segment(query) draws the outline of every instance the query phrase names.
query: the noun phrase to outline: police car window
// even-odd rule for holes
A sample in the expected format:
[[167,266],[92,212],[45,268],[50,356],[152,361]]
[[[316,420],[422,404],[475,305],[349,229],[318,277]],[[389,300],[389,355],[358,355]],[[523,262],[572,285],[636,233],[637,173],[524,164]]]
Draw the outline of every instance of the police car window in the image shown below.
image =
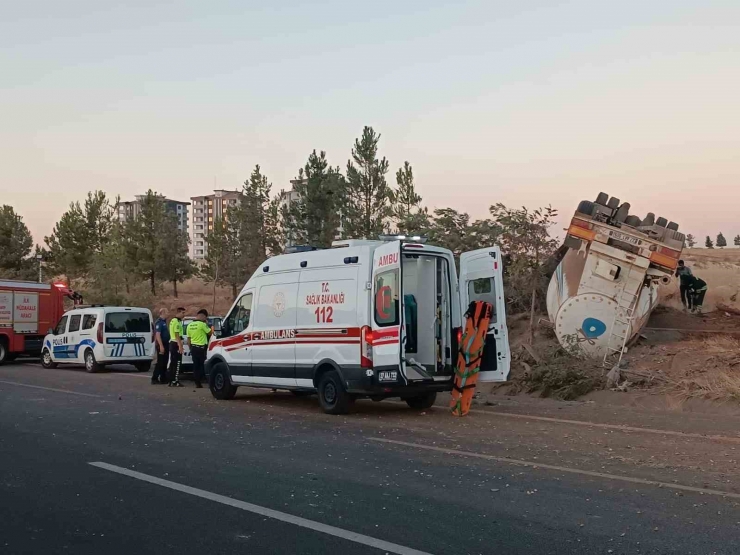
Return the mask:
[[94,314],[84,314],[82,322],[82,330],[88,330],[94,328],[96,323],[97,316]]
[[468,296],[470,302],[477,301],[483,301],[491,304],[493,308],[491,323],[495,323],[497,319],[496,294],[494,278],[487,277],[472,280],[468,282]]
[[374,285],[374,304],[375,308],[374,312],[375,322],[380,326],[390,326],[399,324],[399,289],[398,270],[390,270],[376,275]]
[[80,327],[81,319],[81,315],[77,314],[78,315],[73,315],[70,317],[69,326],[69,332],[74,332],[79,331]]
[[130,312],[120,312],[118,313],[110,313],[106,314],[105,325],[105,333],[140,333],[151,332],[151,326],[148,313]]
[[55,335],[59,335],[65,333],[68,316],[64,315],[60,320],[57,325],[55,329]]
[[228,329],[231,335],[239,333],[247,329],[250,320],[252,304],[252,293],[248,293],[239,299],[237,303],[234,307],[230,315],[227,317]]

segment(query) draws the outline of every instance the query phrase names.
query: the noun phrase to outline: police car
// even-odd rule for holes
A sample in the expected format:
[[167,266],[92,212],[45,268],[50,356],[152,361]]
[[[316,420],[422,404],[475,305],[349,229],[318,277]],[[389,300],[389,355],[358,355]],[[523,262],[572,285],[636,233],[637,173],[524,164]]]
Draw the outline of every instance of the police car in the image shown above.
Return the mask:
[[50,329],[44,340],[42,350],[42,365],[46,368],[54,368],[60,363],[83,363],[87,372],[97,372],[107,364],[131,364],[139,371],[149,371],[154,354],[152,317],[150,309],[135,307],[92,306],[76,308],[65,313],[61,318],[54,329]]
[[503,288],[501,254],[495,246],[461,254],[459,279],[451,250],[426,244],[419,238],[384,237],[381,241],[361,240],[336,241],[331,249],[298,248],[296,252],[273,257],[261,264],[242,290],[222,324],[221,338],[210,341],[207,364],[211,392],[218,399],[232,399],[239,386],[287,389],[299,394],[317,393],[324,412],[336,414],[347,412],[355,398],[369,397],[375,400],[398,396],[418,410],[433,405],[437,392],[451,390],[464,314],[471,301],[479,300],[491,303],[495,307],[485,343],[479,381],[505,381],[509,373],[510,357]]

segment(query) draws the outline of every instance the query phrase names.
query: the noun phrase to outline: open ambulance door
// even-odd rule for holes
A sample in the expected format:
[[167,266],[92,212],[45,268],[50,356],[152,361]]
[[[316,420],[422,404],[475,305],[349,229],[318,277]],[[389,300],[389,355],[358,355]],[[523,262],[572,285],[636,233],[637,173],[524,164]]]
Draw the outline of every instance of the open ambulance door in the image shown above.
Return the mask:
[[407,382],[402,357],[402,346],[405,342],[403,320],[403,295],[401,271],[401,241],[393,241],[376,248],[373,255],[372,284],[372,362],[379,384],[387,383],[391,385]]
[[511,357],[507,330],[503,284],[503,268],[499,247],[490,247],[460,254],[460,271],[459,290],[461,309],[464,317],[470,303],[474,301],[483,301],[493,304],[493,312],[485,344],[479,377],[479,382],[497,382],[506,381],[509,374]]

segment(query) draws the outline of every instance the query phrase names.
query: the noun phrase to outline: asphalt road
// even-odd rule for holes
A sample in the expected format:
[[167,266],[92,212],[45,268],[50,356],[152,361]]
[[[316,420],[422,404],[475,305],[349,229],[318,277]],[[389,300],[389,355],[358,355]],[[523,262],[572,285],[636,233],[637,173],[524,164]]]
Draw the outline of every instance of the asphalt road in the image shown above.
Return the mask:
[[[151,386],[146,375],[129,372],[86,373],[80,369],[47,370],[29,363],[0,366],[0,554],[249,553],[493,553],[497,554],[640,553],[737,553],[740,524],[740,494],[733,493],[734,443],[698,445],[700,451],[716,449],[733,459],[717,472],[717,483],[703,484],[698,465],[677,468],[589,459],[588,451],[606,431],[598,430],[569,447],[574,430],[515,419],[506,422],[479,414],[456,420],[440,409],[416,414],[400,404],[360,402],[354,414],[338,418],[321,414],[315,398],[299,399],[287,394],[242,390],[233,402],[215,402],[207,390]],[[656,439],[635,433],[627,438],[630,450],[650,448]],[[695,445],[702,440],[677,438],[665,452]],[[531,446],[538,441],[550,447],[533,456]],[[614,436],[612,449],[621,449],[620,437]],[[731,497],[720,496],[724,482]]]

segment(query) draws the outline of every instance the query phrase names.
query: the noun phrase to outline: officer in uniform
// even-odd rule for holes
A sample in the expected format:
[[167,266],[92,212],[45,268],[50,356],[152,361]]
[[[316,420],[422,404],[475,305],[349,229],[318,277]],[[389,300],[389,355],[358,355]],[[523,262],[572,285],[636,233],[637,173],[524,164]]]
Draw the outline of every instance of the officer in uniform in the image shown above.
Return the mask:
[[205,371],[204,366],[206,358],[208,344],[212,331],[210,327],[207,323],[208,314],[205,309],[200,309],[196,316],[196,320],[189,324],[187,331],[193,364],[195,387],[202,388],[202,381]]
[[182,319],[185,314],[185,308],[177,307],[176,314],[169,322],[170,342],[169,346],[170,352],[170,364],[169,387],[182,387],[179,378],[182,360],[183,346],[183,328]]

